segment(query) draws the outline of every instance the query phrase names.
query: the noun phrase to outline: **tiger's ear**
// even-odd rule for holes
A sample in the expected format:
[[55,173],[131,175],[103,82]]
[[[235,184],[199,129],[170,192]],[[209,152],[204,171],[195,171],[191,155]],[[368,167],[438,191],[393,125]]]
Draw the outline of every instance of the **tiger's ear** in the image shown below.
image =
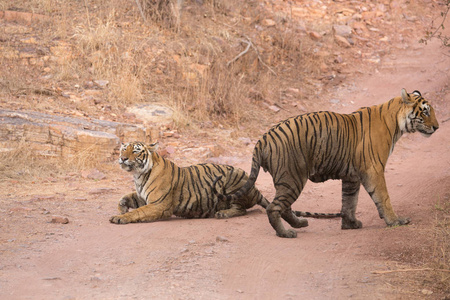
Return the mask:
[[158,147],[159,149],[159,145],[158,142],[156,142],[151,144],[148,146],[148,147],[150,151],[150,152],[154,152],[157,151]]
[[401,91],[401,96],[404,104],[412,104],[413,102],[410,97],[405,88],[404,87]]

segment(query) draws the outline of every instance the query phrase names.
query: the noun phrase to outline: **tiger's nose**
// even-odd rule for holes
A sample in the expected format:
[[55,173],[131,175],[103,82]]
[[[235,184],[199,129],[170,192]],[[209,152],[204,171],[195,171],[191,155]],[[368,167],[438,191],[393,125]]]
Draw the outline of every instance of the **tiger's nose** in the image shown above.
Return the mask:
[[433,126],[434,131],[436,131],[439,127],[440,126]]
[[128,160],[128,158],[126,157],[120,157],[119,160],[120,163],[122,163]]

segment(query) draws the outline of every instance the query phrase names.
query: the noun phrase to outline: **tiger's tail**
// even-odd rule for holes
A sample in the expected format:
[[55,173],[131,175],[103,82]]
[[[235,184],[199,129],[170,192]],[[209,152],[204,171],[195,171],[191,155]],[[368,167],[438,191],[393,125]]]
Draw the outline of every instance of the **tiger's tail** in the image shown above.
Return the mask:
[[341,217],[341,213],[317,213],[298,211],[293,211],[295,215],[299,217],[314,218],[321,219],[332,218],[336,218]]
[[224,201],[228,202],[236,200],[241,198],[248,193],[253,186],[254,186],[260,170],[261,164],[261,158],[260,154],[261,152],[260,147],[261,143],[259,140],[256,145],[253,153],[252,162],[251,172],[249,177],[245,184],[237,191],[235,193],[231,194],[224,195],[219,193],[216,189],[216,185],[218,181],[223,177],[221,176],[216,177],[212,185],[213,191],[215,195],[217,195],[219,201]]

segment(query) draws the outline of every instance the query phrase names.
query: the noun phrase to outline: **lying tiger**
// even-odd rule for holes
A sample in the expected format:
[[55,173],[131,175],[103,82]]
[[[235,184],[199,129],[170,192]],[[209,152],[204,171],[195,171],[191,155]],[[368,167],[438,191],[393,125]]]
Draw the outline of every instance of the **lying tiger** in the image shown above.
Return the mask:
[[[218,201],[216,193],[234,193],[239,190],[248,179],[247,174],[241,169],[226,165],[210,164],[202,164],[181,168],[177,166],[172,162],[162,157],[156,152],[158,144],[147,145],[139,142],[134,142],[127,144],[123,144],[120,150],[119,163],[124,170],[133,173],[137,191],[121,197],[118,207],[120,215],[110,217],[110,223],[123,224],[135,222],[148,222],[170,218],[173,215],[186,218],[206,218],[215,216],[217,218],[229,218],[246,214],[246,210],[257,204],[265,208],[270,204],[256,187],[252,187],[244,194],[231,201]],[[329,214],[302,212],[296,211],[297,215],[306,217],[321,218],[339,217],[339,214]],[[214,192],[212,186],[214,180],[218,176],[222,177],[217,183],[219,191]],[[130,208],[135,210],[129,211]]]
[[418,131],[429,138],[439,127],[433,107],[424,99],[419,91],[409,94],[403,88],[400,95],[383,104],[362,108],[351,114],[342,114],[331,112],[317,112],[292,117],[274,126],[257,142],[253,153],[251,173],[245,185],[233,195],[217,195],[221,201],[231,201],[253,188],[261,167],[272,175],[276,193],[273,201],[267,208],[269,221],[279,237],[296,238],[297,232],[291,229],[286,230],[280,219],[281,217],[294,228],[308,226],[307,220],[298,218],[291,210],[291,206],[298,198],[308,179],[314,182],[321,182],[331,179],[342,179],[342,207],[341,211],[342,229],[355,229],[363,227],[361,221],[357,220],[355,215],[361,183],[376,205],[380,217],[389,226],[409,224],[410,219],[398,217],[392,207],[385,180],[384,171],[389,156],[392,152],[395,144],[405,132],[412,133]]
[[[121,197],[118,208],[121,215],[110,217],[110,223],[123,224],[134,222],[148,222],[170,218],[173,215],[188,218],[206,218],[215,216],[217,218],[229,218],[244,215],[248,209],[258,204],[265,208],[269,203],[262,195],[256,187],[251,188],[242,196],[230,202],[219,202],[212,191],[212,181],[219,175],[223,177],[218,183],[223,193],[233,193],[241,188],[248,178],[247,174],[243,170],[229,166],[213,164],[202,164],[181,168],[157,154],[157,144],[146,145],[138,142],[121,145],[119,162],[123,170],[133,173],[137,191]],[[135,210],[129,211],[130,208]]]

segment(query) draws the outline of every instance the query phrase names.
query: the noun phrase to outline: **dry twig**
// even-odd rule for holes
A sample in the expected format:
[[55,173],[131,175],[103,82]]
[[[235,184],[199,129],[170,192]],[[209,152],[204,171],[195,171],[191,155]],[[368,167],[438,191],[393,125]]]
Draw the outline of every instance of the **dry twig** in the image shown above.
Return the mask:
[[439,269],[425,268],[422,268],[418,269],[401,269],[393,270],[375,271],[370,272],[373,274],[384,274],[398,272],[405,272],[424,271],[435,271],[450,272],[450,270],[446,269]]
[[247,46],[245,50],[240,53],[233,59],[228,62],[227,65],[228,66],[236,61],[241,57],[247,53],[251,47],[254,49],[261,64],[265,67],[272,73],[276,76],[277,76],[276,72],[265,63],[264,62],[261,57],[257,48],[252,42],[249,37],[246,36],[247,40],[242,40],[242,42],[247,43]]
[[139,1],[140,0],[135,0],[135,1],[137,5],[141,15],[145,23],[146,20],[146,17],[145,16],[141,5]]
[[227,67],[231,64],[238,60],[240,57],[247,53],[250,48],[252,44],[251,41],[244,41],[243,39],[243,42],[247,43],[247,46],[245,50],[240,53],[233,59],[228,62],[227,63]]

